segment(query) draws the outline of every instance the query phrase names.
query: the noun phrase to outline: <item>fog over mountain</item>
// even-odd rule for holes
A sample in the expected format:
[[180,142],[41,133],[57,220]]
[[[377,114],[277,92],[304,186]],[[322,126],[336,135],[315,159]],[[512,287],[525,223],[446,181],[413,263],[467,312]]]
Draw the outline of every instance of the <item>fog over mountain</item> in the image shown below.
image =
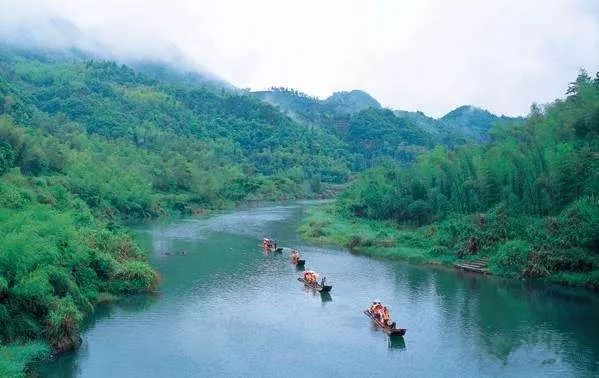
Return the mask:
[[471,0],[447,1],[432,0],[418,1],[283,1],[182,1],[146,0],[87,2],[64,0],[30,2],[3,0],[0,6],[0,39],[27,43],[47,47],[74,47],[118,60],[157,59],[219,77],[239,88],[263,90],[272,86],[295,88],[323,99],[336,91],[362,89],[380,101],[383,106],[395,109],[416,110],[438,117],[463,104],[474,104],[497,114],[524,115],[533,101],[544,103],[563,95],[563,89],[582,67],[593,73],[599,68],[599,3],[592,0],[532,0],[526,1],[506,0],[488,3]]

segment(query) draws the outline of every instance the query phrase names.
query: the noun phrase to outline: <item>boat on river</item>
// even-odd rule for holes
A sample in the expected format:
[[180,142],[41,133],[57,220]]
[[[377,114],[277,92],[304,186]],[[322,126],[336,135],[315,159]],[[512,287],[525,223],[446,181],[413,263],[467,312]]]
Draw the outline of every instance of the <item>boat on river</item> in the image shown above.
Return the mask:
[[391,326],[383,323],[383,322],[376,317],[374,315],[371,311],[367,309],[364,312],[365,315],[372,319],[374,323],[378,326],[387,334],[391,336],[396,335],[401,336],[405,335],[406,331],[406,329],[402,328],[396,328],[395,324],[394,322]]
[[326,277],[322,279],[320,283],[318,281],[316,272],[309,270],[304,272],[302,276],[298,277],[298,281],[302,282],[306,286],[311,288],[319,292],[328,292],[332,289],[332,285],[325,285]]
[[305,261],[304,259],[300,259],[299,251],[298,251],[295,249],[293,249],[291,253],[291,257],[290,259],[292,264],[297,266],[298,267],[302,267],[305,265]]
[[321,284],[317,282],[315,283],[306,281],[303,277],[299,277],[297,281],[303,282],[305,286],[312,288],[317,291],[322,292],[328,292],[332,289],[332,285],[321,285]]
[[270,253],[274,252],[275,253],[280,253],[284,252],[282,247],[277,247],[277,245],[276,241],[266,238],[264,238],[262,242],[262,246],[265,252]]

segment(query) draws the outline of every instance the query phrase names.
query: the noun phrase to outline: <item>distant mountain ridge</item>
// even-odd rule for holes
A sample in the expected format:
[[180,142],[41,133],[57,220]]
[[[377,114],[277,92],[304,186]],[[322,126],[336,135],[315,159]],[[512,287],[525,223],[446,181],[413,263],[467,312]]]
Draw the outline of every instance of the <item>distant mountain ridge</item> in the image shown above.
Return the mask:
[[493,114],[486,110],[470,105],[465,105],[457,108],[448,113],[438,120],[454,130],[451,130],[463,135],[467,138],[477,141],[486,141],[489,137],[489,132],[494,125],[501,124],[508,126],[523,120],[521,117],[508,117],[503,115],[499,116]]
[[332,122],[341,121],[347,121],[348,116],[370,108],[382,108],[379,102],[367,93],[361,90],[343,91],[336,92],[327,98],[322,100],[293,89],[278,87],[274,87],[269,90],[251,92],[252,95],[272,105],[277,107],[287,115],[296,120],[314,127],[322,127]]
[[366,92],[359,90],[352,90],[350,91],[344,91],[334,92],[331,96],[324,100],[324,103],[332,107],[337,114],[353,114],[369,108],[383,108],[378,101]]
[[[355,115],[370,108],[382,110],[383,108],[379,102],[366,92],[359,90],[336,92],[324,100],[319,99],[293,89],[283,88],[272,88],[272,90],[251,92],[251,94],[276,107],[295,120],[313,127],[325,128],[335,132],[339,135]],[[519,117],[498,116],[486,110],[470,105],[463,105],[449,112],[441,118],[430,117],[420,111],[393,110],[394,115],[408,124],[419,128],[424,132],[432,135],[437,142],[450,145],[462,144],[468,142],[481,142],[489,140],[489,132],[495,124],[512,125],[523,119]]]

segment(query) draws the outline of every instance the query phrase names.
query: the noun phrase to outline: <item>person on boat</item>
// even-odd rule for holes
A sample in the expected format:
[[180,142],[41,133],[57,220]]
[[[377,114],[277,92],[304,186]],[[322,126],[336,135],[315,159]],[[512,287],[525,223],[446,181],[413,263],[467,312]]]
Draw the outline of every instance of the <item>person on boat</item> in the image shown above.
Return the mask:
[[374,301],[372,305],[370,310],[373,315],[376,319],[380,320],[382,316],[383,307],[380,301],[376,300],[378,301]]
[[[264,238],[263,241],[263,247],[265,250],[269,250],[272,249],[273,245],[273,241],[267,238]],[[276,250],[276,242],[274,242],[275,248]]]
[[382,320],[384,325],[390,327],[390,328],[394,328],[396,327],[396,323],[390,319],[390,313],[388,307],[385,306],[383,310],[383,316]]
[[316,282],[316,273],[313,271],[306,271],[304,274],[304,279],[307,283],[311,284]]
[[297,264],[299,259],[299,253],[298,251],[294,249],[291,254],[291,261],[293,264]]
[[325,286],[326,278],[327,277],[323,277],[321,281],[320,285],[324,287]]
[[369,310],[372,313],[374,313],[374,310],[377,302],[375,301],[370,305]]
[[381,319],[384,325],[388,325],[388,321],[390,320],[390,316],[389,312],[388,307],[384,306],[382,312],[381,312],[382,314]]

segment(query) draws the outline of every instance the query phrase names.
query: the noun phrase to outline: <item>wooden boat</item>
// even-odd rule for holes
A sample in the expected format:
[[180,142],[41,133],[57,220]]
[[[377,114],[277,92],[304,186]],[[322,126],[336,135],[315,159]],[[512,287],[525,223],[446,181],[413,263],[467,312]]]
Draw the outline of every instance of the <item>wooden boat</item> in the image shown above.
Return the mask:
[[296,267],[301,267],[305,266],[305,260],[303,259],[297,259],[295,262],[293,258],[292,257],[291,262],[292,264],[298,266]]
[[262,246],[265,251],[269,253],[282,253],[284,248],[280,247],[276,247],[276,242],[271,240],[267,238],[264,238],[263,241]]
[[303,282],[305,286],[312,288],[317,291],[322,292],[329,292],[332,288],[332,286],[328,285],[321,285],[318,283],[310,283],[306,281],[303,277],[298,277],[298,281]]
[[405,335],[407,329],[391,327],[387,325],[384,324],[373,315],[369,310],[365,310],[364,313],[366,315],[374,321],[386,334],[391,335],[397,335],[401,336]]

